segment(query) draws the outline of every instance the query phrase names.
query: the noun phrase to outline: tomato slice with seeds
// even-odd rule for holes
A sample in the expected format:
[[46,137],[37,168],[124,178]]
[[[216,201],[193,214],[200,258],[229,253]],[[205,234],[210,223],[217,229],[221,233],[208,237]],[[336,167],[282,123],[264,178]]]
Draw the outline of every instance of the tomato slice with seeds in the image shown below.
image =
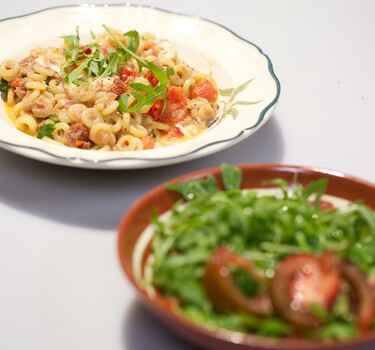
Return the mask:
[[301,328],[312,329],[320,327],[324,321],[310,311],[311,306],[316,304],[328,310],[332,305],[340,290],[340,283],[338,263],[331,253],[325,252],[320,257],[309,254],[301,254],[290,256],[281,262],[276,270],[271,285],[270,291],[272,303],[275,310],[283,319],[296,326]]
[[193,85],[190,92],[191,98],[197,98],[199,97],[207,99],[211,103],[215,102],[218,96],[217,90],[211,81],[205,78],[198,80],[198,82],[194,85]]
[[354,294],[356,299],[355,308],[355,312],[357,316],[357,323],[359,328],[363,331],[370,330],[375,314],[375,300],[372,289],[368,282],[366,277],[360,269],[354,264],[348,261],[343,261],[340,265],[340,269],[342,277],[346,280],[351,288],[351,290]]
[[[266,292],[263,279],[258,273],[255,266],[249,261],[244,258],[240,255],[235,253],[223,246],[214,253],[205,267],[203,282],[204,289],[208,297],[211,301],[215,310],[222,313],[234,311],[244,311],[259,316],[265,316],[271,312],[271,305],[269,297]],[[261,290],[256,297],[250,297],[244,294],[236,284],[231,271],[231,265],[243,269],[253,277],[261,286]]]
[[151,108],[149,112],[153,119],[157,121],[168,122],[176,122],[181,121],[186,118],[187,114],[187,98],[183,91],[182,87],[176,86],[172,86],[167,88],[166,103],[164,113],[163,111],[164,101],[161,99],[156,100]]

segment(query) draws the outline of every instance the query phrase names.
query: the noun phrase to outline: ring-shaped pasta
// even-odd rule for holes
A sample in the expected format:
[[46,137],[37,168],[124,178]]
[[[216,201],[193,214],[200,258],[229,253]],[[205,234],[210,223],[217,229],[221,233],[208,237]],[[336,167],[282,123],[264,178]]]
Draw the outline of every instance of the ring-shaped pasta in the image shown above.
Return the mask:
[[118,108],[119,104],[120,103],[116,100],[109,100],[104,104],[104,108],[102,109],[101,114],[104,116],[108,116],[116,112]]
[[117,133],[118,132],[122,129],[123,125],[123,118],[118,114],[112,114],[104,117],[104,122],[109,125],[113,133]]
[[81,113],[81,120],[85,126],[86,126],[89,128],[93,127],[95,124],[104,122],[103,121],[103,117],[101,115],[96,109],[92,108],[86,108],[88,109],[84,109]]
[[16,98],[15,94],[14,89],[8,89],[6,100],[7,104],[10,106],[14,106],[16,103],[15,96]]
[[34,81],[45,81],[47,80],[47,76],[39,73],[33,72],[35,71],[31,71],[27,73],[27,77]]
[[143,145],[142,141],[138,138],[131,135],[125,135],[121,137],[120,137],[116,144],[115,149],[115,150],[122,151],[136,151],[141,150],[143,149]]
[[146,59],[145,57],[146,60],[151,62],[154,63],[158,60],[158,57],[154,55],[150,54],[151,55],[146,55]]
[[16,104],[15,104],[13,108],[12,113],[15,116],[13,117],[18,117],[23,109],[24,104],[23,101],[21,101]]
[[116,139],[111,129],[110,125],[107,124],[103,122],[104,123],[98,123],[92,126],[89,133],[89,139],[95,143],[97,145],[101,146],[105,146],[107,145],[112,146],[116,143]]
[[65,91],[63,82],[57,79],[51,79],[49,82],[49,88],[51,92],[55,95],[64,93],[64,91]]
[[137,137],[140,138],[144,137],[148,135],[148,132],[146,128],[140,124],[135,124],[131,123],[129,127],[129,131],[132,135]]
[[51,77],[55,74],[54,70],[51,69],[43,66],[40,64],[36,62],[33,68],[35,72],[47,77]]
[[68,107],[67,114],[67,115],[72,122],[79,122],[83,119],[82,118],[83,111],[87,110],[87,109],[86,105],[76,103],[78,104],[74,104]]
[[65,137],[65,133],[70,127],[71,126],[67,123],[63,122],[59,122],[55,124],[54,132],[53,130],[52,135],[52,136],[54,140],[60,143],[65,144],[68,142],[67,138]]
[[142,115],[138,112],[133,112],[132,114],[131,112],[131,117],[130,122],[136,124],[141,124],[143,119],[142,120]]
[[175,62],[170,58],[163,58],[161,59],[159,58],[160,65],[164,67],[173,67],[175,66]]
[[59,121],[70,124],[72,121],[69,117],[67,111],[68,113],[68,108],[65,107],[60,105],[56,105],[54,108],[54,114],[59,120]]
[[67,100],[68,98],[68,96],[64,93],[58,93],[54,95],[56,102],[60,101],[61,100]]
[[189,98],[190,98],[190,93],[191,89],[196,83],[195,79],[189,77],[183,84],[182,86],[184,94]]
[[172,127],[168,124],[160,122],[153,121],[147,126],[150,128],[154,130],[154,129],[163,131],[167,131],[171,130]]
[[51,98],[46,94],[38,97],[38,98],[31,102],[31,104],[30,108],[33,115],[38,118],[42,118],[43,119],[48,117],[52,115],[53,110],[53,106],[54,100]]
[[26,89],[35,90],[45,91],[47,89],[47,85],[45,81],[39,81],[29,80],[25,82],[25,87]]
[[20,71],[20,65],[18,61],[11,59],[10,59],[3,61],[0,65],[0,77],[1,77],[6,80],[9,81],[13,80],[18,74]]
[[172,84],[179,86],[182,86],[191,75],[191,68],[188,66],[184,64],[178,64],[173,67],[175,73],[171,76],[169,78]]
[[31,115],[27,114],[23,114],[23,115],[17,118],[15,122],[15,125],[17,129],[30,135],[35,136],[37,131],[37,123],[36,121]]
[[87,102],[91,100],[95,97],[96,92],[92,85],[91,84],[85,85],[76,85],[71,83],[70,85],[69,83],[67,89],[70,96],[73,100],[77,100],[81,102]]
[[131,114],[126,112],[122,114],[122,131],[126,132],[127,130],[128,132],[130,124],[131,118]]

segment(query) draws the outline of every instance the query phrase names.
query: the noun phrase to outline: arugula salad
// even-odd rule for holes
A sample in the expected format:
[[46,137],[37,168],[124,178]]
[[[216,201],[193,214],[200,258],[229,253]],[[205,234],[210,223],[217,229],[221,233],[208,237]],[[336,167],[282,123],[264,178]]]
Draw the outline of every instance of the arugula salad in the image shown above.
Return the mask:
[[275,179],[267,183],[273,190],[241,189],[243,172],[238,168],[224,163],[221,167],[221,182],[212,176],[183,183],[172,183],[167,185],[167,189],[180,194],[181,198],[169,212],[160,216],[155,214],[152,222],[154,233],[151,245],[151,253],[146,264],[148,272],[143,279],[147,289],[159,292],[173,307],[173,311],[194,322],[208,327],[221,328],[263,336],[280,338],[295,337],[310,339],[335,340],[355,337],[375,329],[375,213],[360,201],[336,203],[335,198],[325,195],[328,183],[324,178],[304,186],[299,183],[297,177],[292,185],[282,179]]

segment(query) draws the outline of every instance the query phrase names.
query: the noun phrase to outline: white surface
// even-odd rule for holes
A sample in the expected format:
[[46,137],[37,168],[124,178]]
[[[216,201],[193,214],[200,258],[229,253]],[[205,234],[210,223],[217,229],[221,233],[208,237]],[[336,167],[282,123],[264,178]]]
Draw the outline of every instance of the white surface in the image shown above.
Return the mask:
[[[116,5],[67,6],[46,10],[0,22],[0,42],[5,49],[0,51],[0,63],[10,58],[22,60],[35,47],[61,46],[63,42],[61,36],[74,32],[79,25],[81,42],[87,42],[91,32],[100,33],[104,32],[103,24],[125,31],[136,29],[139,33],[152,32],[159,38],[167,38],[176,49],[181,59],[202,73],[211,74],[221,89],[239,89],[239,93],[234,92],[229,96],[219,96],[218,101],[219,109],[216,122],[205,132],[187,141],[172,146],[132,152],[102,152],[77,149],[43,141],[19,131],[12,125],[1,100],[0,104],[0,146],[25,156],[55,164],[94,169],[138,169],[178,163],[199,158],[217,152],[237,143],[251,135],[265,124],[277,102],[280,92],[280,85],[274,74],[271,61],[256,46],[240,38],[221,26],[193,16],[185,16],[144,6]],[[239,101],[253,104],[249,105],[236,105]],[[239,113],[235,119],[230,113],[235,111]],[[226,44],[226,50],[223,50],[223,40]],[[64,21],[55,21],[63,17]]]
[[[189,171],[218,165],[222,162],[237,163],[268,163],[299,164],[326,167],[351,174],[375,182],[375,147],[374,87],[375,75],[374,64],[375,2],[359,0],[272,0],[254,1],[250,0],[214,1],[191,1],[146,0],[134,2],[207,18],[220,23],[259,46],[271,57],[282,87],[280,101],[271,120],[255,134],[241,143],[221,152],[198,160],[156,169],[123,171],[96,171],[55,166],[27,159],[0,149],[0,215],[1,219],[0,242],[0,349],[13,350],[103,350],[154,350],[195,349],[167,332],[139,305],[132,290],[122,274],[116,254],[116,228],[121,216],[139,196],[156,184]],[[17,0],[3,6],[0,14],[3,18],[15,16],[42,9],[47,2],[39,0]],[[49,0],[48,6],[74,4],[67,0]]]

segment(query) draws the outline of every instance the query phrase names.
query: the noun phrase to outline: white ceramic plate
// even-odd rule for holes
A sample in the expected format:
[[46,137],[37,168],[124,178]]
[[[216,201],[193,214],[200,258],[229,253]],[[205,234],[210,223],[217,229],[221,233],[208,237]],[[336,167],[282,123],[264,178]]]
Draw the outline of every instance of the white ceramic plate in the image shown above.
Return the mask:
[[209,128],[206,132],[191,140],[175,145],[156,149],[130,152],[105,152],[76,149],[49,143],[27,135],[19,131],[15,128],[5,112],[4,104],[0,100],[0,147],[33,159],[67,166],[100,169],[124,169],[153,167],[177,163],[202,157],[219,151],[242,140],[255,132],[268,120],[279,98],[280,86],[269,57],[262,52],[260,48],[238,36],[223,26],[200,18],[172,13],[154,8],[127,4],[123,5],[83,5],[52,8],[28,15],[4,20],[0,22],[0,62],[10,58],[21,59],[27,56],[30,50],[38,46],[62,46],[62,35],[74,34],[79,25],[81,39],[90,38],[90,32],[103,32],[102,23],[124,31],[135,29],[139,32],[151,31],[159,38],[169,39],[176,46],[180,57],[192,66],[203,72],[210,73],[217,82],[220,89],[243,87],[233,93],[232,97],[223,95],[219,96],[221,117],[219,122]]

